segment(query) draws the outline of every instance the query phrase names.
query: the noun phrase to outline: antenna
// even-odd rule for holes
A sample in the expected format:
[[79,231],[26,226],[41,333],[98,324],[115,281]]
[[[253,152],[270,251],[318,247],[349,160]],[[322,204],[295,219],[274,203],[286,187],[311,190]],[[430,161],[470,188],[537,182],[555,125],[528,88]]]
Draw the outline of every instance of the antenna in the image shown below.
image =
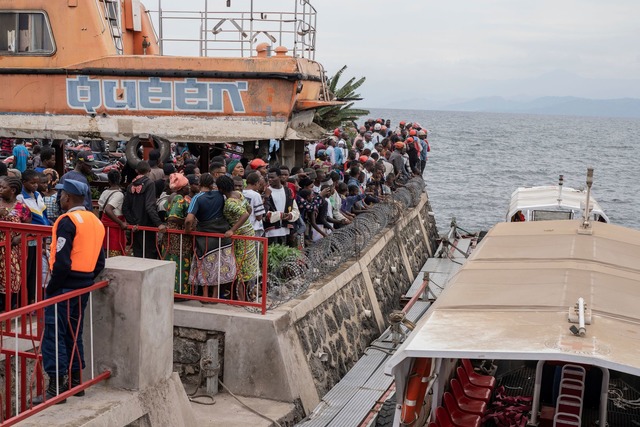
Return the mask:
[[587,187],[586,202],[583,221],[581,228],[579,232],[586,234],[591,234],[591,225],[589,220],[590,208],[590,193],[593,182],[593,168],[587,168],[587,176],[586,183]]

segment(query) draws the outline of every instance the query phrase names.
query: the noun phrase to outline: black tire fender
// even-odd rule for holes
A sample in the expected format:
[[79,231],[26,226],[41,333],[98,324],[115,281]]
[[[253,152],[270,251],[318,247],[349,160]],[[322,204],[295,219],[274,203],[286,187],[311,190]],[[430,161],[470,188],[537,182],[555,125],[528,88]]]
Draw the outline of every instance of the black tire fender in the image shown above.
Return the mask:
[[[139,147],[143,144],[140,138],[136,136],[130,139],[127,143],[125,149],[125,155],[127,162],[130,167],[135,168],[142,159],[139,157],[138,153]],[[160,150],[160,161],[165,162],[170,157],[171,151],[171,144],[169,140],[156,136],[152,135],[155,147]]]

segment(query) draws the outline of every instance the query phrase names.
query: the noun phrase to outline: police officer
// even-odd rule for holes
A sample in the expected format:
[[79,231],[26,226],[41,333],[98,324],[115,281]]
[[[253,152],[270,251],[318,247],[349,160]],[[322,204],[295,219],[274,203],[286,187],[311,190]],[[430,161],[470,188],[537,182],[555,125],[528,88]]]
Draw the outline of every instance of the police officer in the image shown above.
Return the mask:
[[[55,187],[61,191],[60,204],[65,213],[56,220],[53,230],[50,259],[51,277],[46,289],[46,299],[93,285],[96,276],[104,269],[105,261],[102,245],[105,233],[104,226],[92,212],[85,210],[84,199],[89,187],[84,182],[68,179]],[[32,404],[38,404],[68,390],[69,386],[74,387],[81,383],[81,370],[85,367],[83,343],[82,339],[84,312],[88,299],[88,294],[83,295],[57,304],[57,325],[54,305],[45,308],[45,328],[41,347],[43,359],[43,367],[49,378],[49,384],[45,394],[46,400],[41,396],[34,398]],[[75,395],[84,396],[84,390]],[[68,376],[71,372],[70,382]]]

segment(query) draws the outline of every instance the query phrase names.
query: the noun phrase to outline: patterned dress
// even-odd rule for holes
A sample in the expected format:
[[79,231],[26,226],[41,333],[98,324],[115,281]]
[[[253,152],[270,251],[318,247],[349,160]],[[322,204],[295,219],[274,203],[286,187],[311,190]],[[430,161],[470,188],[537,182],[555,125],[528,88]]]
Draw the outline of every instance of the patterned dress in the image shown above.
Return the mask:
[[[258,268],[258,263],[256,249],[256,242],[249,240],[234,240],[234,251],[237,268],[237,280],[245,283],[253,279],[257,276]],[[223,213],[228,222],[232,225],[236,223],[242,215],[247,214],[248,201],[243,196],[239,199],[229,197],[225,202]],[[247,218],[244,224],[237,229],[235,234],[245,236],[256,236],[253,227]]]
[[[10,256],[10,287],[12,293],[19,292],[21,287],[21,280],[20,249],[21,245],[12,245]],[[28,207],[17,201],[11,210],[0,209],[0,221],[4,221],[16,223],[27,223],[31,221],[31,213]],[[5,247],[0,247],[0,273],[0,294],[6,294],[6,284]],[[0,231],[0,242],[5,242],[5,232]],[[17,233],[11,233],[10,239],[20,234]],[[0,307],[1,311],[5,307]]]
[[[190,294],[189,275],[193,253],[193,242],[192,237],[184,234],[167,233],[168,237],[166,244],[164,247],[163,259],[176,262],[176,267],[174,292],[178,294]],[[167,229],[184,230],[184,222],[178,223],[171,219],[184,220],[187,215],[190,199],[188,196],[186,198],[179,194],[169,199],[166,209],[167,217]]]

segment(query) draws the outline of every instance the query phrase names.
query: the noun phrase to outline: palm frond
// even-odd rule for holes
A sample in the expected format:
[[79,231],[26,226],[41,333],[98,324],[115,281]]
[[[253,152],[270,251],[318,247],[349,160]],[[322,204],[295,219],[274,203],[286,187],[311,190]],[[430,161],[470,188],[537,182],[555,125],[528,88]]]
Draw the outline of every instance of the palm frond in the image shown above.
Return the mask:
[[[316,110],[314,117],[314,122],[322,127],[326,129],[332,129],[341,126],[346,123],[349,123],[361,117],[369,114],[368,110],[352,108],[354,104],[353,101],[343,105],[323,107]],[[362,99],[359,94],[355,92],[365,81],[367,77],[362,77],[358,79],[355,77],[350,78],[346,83],[338,87],[340,78],[347,68],[346,64],[332,76],[328,80],[328,86],[330,91],[334,94],[335,98],[350,101]]]

